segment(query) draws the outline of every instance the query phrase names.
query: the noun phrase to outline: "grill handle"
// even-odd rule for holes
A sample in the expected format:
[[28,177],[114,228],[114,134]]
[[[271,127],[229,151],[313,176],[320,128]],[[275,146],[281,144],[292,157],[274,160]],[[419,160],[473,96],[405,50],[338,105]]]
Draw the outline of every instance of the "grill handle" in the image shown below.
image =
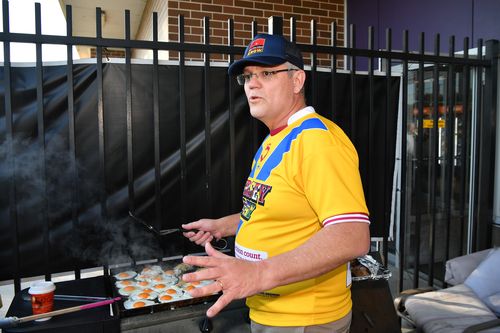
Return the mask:
[[200,332],[211,332],[213,328],[213,325],[211,319],[207,317],[204,318],[204,319],[200,321],[199,326]]

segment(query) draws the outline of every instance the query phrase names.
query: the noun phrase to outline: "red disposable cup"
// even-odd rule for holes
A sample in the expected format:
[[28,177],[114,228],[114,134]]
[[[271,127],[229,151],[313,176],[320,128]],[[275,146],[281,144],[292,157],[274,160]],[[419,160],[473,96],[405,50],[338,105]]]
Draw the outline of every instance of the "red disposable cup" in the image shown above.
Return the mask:
[[[48,281],[37,281],[33,283],[28,291],[31,296],[31,299],[33,314],[40,314],[50,312],[53,310],[54,299],[55,283]],[[42,321],[50,319],[52,317],[47,317],[45,318],[37,319],[37,321]]]

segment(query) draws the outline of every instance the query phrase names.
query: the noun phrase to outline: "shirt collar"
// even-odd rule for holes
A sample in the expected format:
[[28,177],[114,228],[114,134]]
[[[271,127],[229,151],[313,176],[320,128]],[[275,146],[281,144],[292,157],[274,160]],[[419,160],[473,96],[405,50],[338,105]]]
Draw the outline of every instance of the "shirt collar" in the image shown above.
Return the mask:
[[310,114],[315,113],[315,109],[311,106],[308,106],[298,111],[291,116],[289,118],[287,122],[288,126],[289,125],[301,118]]

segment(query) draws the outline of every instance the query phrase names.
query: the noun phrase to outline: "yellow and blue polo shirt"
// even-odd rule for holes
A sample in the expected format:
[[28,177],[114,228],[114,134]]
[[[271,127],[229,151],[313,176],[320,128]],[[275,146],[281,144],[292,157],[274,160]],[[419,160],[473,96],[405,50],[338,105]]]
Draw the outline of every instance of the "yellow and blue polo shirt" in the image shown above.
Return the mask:
[[[353,144],[341,129],[331,121],[315,113],[313,107],[307,107],[294,114],[288,121],[288,125],[277,133],[272,133],[265,138],[254,158],[251,171],[243,190],[243,204],[235,244],[235,255],[239,258],[252,261],[263,260],[291,250],[303,244],[319,230],[331,224],[351,222],[369,222],[368,214],[358,168],[358,156]],[[318,277],[272,289],[248,298],[247,302],[252,320],[264,325],[275,326],[305,326],[322,324],[340,319],[349,313],[352,307],[350,293],[351,281],[349,267],[345,264],[332,271]]]

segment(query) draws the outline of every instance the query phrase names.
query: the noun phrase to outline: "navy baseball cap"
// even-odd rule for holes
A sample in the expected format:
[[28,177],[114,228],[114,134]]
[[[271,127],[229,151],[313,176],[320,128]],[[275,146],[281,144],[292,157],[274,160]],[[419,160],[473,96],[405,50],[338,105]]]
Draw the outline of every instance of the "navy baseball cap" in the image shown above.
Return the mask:
[[304,67],[303,60],[301,53],[297,46],[280,35],[258,34],[254,38],[246,48],[243,58],[233,63],[228,69],[229,75],[238,75],[242,73],[244,68],[249,65],[266,65],[273,66],[288,62],[296,66],[301,69]]

